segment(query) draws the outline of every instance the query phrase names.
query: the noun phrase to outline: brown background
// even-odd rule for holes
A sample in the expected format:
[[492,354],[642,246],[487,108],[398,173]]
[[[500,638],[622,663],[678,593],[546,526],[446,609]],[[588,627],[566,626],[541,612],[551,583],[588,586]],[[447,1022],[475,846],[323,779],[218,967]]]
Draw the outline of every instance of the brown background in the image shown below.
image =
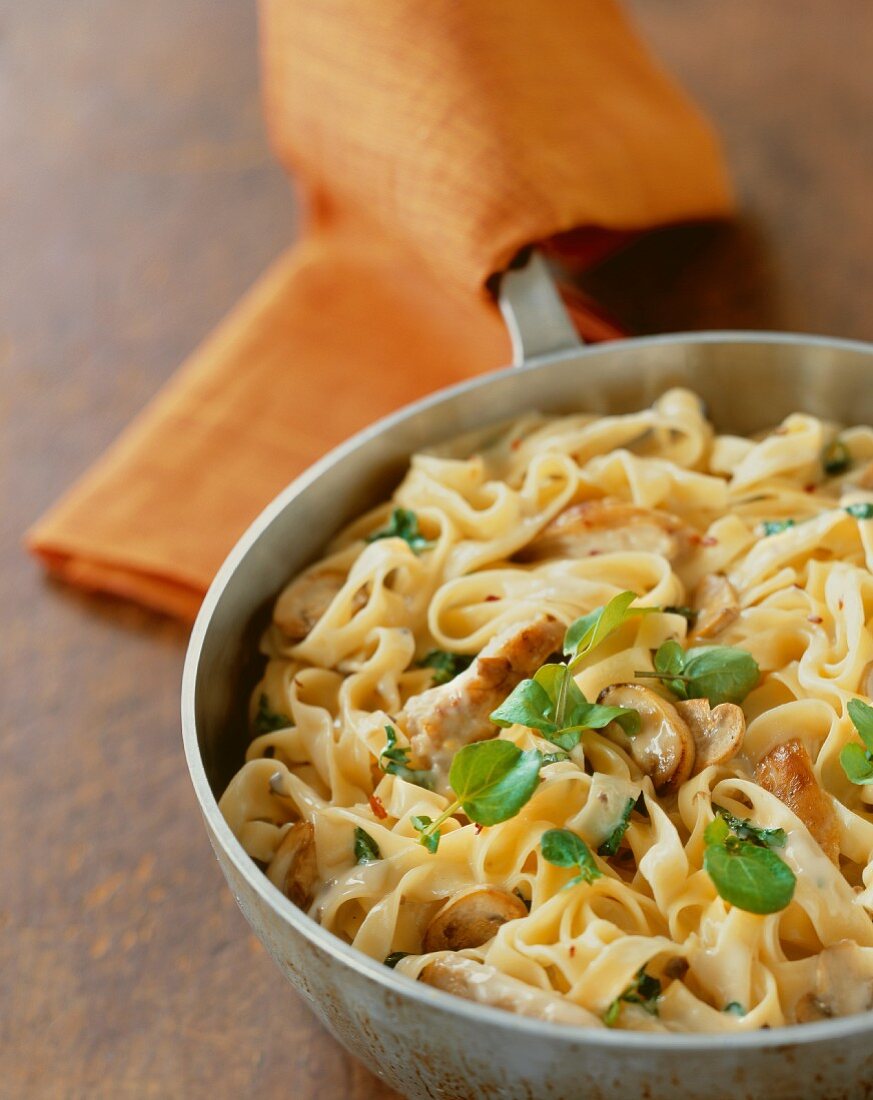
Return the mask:
[[[29,1097],[221,1097],[368,1098],[387,1094],[314,1023],[247,930],[211,856],[184,770],[178,730],[178,687],[186,630],[129,607],[48,586],[18,548],[22,530],[104,447],[294,233],[291,190],[265,148],[259,113],[254,15],[249,0],[29,0],[0,2],[0,394],[0,837],[0,1095]],[[794,329],[871,339],[873,44],[873,12],[867,0],[767,0],[633,0],[631,5],[650,41],[710,112],[724,136],[744,211],[734,226],[658,235],[586,281],[630,328],[641,332],[715,326]]]

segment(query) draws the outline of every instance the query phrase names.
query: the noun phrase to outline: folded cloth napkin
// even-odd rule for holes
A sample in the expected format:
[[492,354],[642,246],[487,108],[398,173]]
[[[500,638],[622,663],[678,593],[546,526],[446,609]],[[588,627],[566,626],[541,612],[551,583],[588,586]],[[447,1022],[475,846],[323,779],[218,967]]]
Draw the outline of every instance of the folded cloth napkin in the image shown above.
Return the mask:
[[[280,257],[118,441],[28,535],[28,544],[52,572],[71,583],[125,597],[191,619],[221,559],[263,506],[308,463],[365,423],[433,389],[508,362],[508,338],[485,284],[527,244],[552,239],[565,257],[589,259],[631,233],[683,220],[729,214],[729,191],[717,144],[705,120],[644,49],[613,0],[377,0],[261,0],[265,109],[273,147],[299,183],[305,226],[301,241]],[[576,309],[584,333],[594,338],[611,334],[595,312]]]

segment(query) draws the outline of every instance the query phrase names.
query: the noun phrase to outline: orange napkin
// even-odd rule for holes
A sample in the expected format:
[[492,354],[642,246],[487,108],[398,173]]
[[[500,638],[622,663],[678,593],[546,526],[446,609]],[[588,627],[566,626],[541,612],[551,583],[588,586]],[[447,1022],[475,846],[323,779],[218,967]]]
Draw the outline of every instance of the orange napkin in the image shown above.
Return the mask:
[[[127,597],[181,617],[192,618],[214,573],[233,543],[266,503],[306,465],[365,423],[426,392],[508,362],[510,345],[485,282],[527,244],[554,238],[565,256],[591,256],[633,232],[676,221],[726,215],[731,203],[719,150],[705,120],[651,58],[611,0],[262,0],[262,46],[267,120],[275,151],[300,184],[306,224],[301,242],[281,256],[118,441],[28,535],[28,544],[53,572],[71,583]],[[583,329],[592,337],[610,335],[609,326],[582,309]]]

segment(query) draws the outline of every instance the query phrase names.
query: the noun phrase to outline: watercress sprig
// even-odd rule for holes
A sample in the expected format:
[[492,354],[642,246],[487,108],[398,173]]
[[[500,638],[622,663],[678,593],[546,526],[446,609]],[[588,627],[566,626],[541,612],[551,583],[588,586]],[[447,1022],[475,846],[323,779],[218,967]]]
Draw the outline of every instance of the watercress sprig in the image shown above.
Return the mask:
[[771,848],[784,847],[787,842],[787,834],[783,828],[767,828],[755,826],[750,820],[738,818],[722,807],[714,803],[712,807],[716,814],[724,819],[730,829],[739,839],[752,841],[759,846]]
[[366,539],[368,543],[387,538],[398,537],[406,541],[412,551],[417,554],[433,547],[434,542],[428,540],[421,534],[418,518],[415,512],[404,508],[394,508],[389,521],[386,526],[368,535]]
[[435,649],[429,652],[419,663],[419,667],[432,669],[433,685],[441,685],[450,681],[463,671],[467,669],[475,658],[469,655],[452,653],[447,651]]
[[409,782],[428,790],[433,789],[433,779],[431,774],[428,770],[414,769],[409,766],[409,759],[410,749],[397,745],[397,734],[393,727],[386,725],[385,729],[387,738],[385,747],[379,757],[379,767],[386,773],[395,775]]
[[254,718],[253,729],[256,734],[264,734],[293,726],[293,721],[289,716],[272,710],[267,693],[260,693],[257,711]]
[[378,861],[382,858],[378,844],[362,827],[356,826],[354,832],[354,856],[357,864],[365,864]]
[[636,799],[629,797],[626,802],[619,821],[606,838],[599,846],[597,852],[602,857],[610,857],[616,855],[630,823],[630,816],[636,804]]
[[837,437],[822,449],[821,462],[824,472],[829,476],[836,476],[848,471],[852,464],[852,456],[847,444]]
[[464,746],[454,755],[449,774],[449,782],[456,798],[435,820],[422,816],[413,817],[410,822],[420,834],[419,841],[432,853],[437,851],[440,838],[439,829],[444,822],[460,810],[473,822],[486,826],[500,823],[516,815],[532,796],[538,784],[544,756],[537,750],[522,750],[510,741],[488,740]]
[[[720,812],[704,831],[705,849],[703,865],[721,897],[742,910],[757,914],[770,914],[784,909],[792,900],[796,884],[796,877],[791,869],[772,849],[772,845],[781,846],[786,840],[780,841],[773,835],[767,840],[743,839],[733,833],[726,817]],[[782,830],[771,830],[771,835]]]
[[707,698],[712,706],[727,702],[740,704],[760,680],[760,670],[756,661],[748,651],[728,646],[711,646],[695,647],[686,651],[676,640],[667,640],[659,647],[654,656],[654,671],[635,671],[635,677],[660,679],[680,699]]
[[847,744],[841,751],[839,759],[845,774],[852,783],[859,785],[865,785],[873,782],[873,707],[859,699],[853,699],[848,702],[847,712],[863,743],[863,747],[855,743]]
[[659,1016],[658,1000],[662,991],[661,982],[646,972],[643,966],[637,973],[633,981],[620,995],[611,1002],[603,1016],[603,1022],[608,1027],[614,1027],[617,1022],[621,1011],[622,1003],[639,1004],[649,1015]]
[[576,868],[578,873],[566,883],[563,890],[581,883],[591,883],[604,873],[599,869],[590,850],[583,840],[570,830],[557,828],[546,831],[541,838],[541,849],[544,858],[553,865],[565,868]]

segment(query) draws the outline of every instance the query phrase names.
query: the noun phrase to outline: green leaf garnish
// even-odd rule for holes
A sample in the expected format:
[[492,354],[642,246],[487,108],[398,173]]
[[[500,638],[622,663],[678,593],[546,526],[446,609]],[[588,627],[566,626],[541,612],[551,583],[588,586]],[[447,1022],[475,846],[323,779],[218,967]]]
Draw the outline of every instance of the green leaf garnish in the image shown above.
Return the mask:
[[784,861],[769,848],[733,835],[724,816],[718,815],[707,827],[704,834],[706,846],[703,865],[721,897],[738,908],[757,914],[770,914],[784,909],[792,900],[796,884],[796,876]]
[[383,772],[394,775],[416,785],[429,790],[433,790],[433,779],[431,774],[428,770],[414,769],[409,766],[409,760],[410,748],[398,746],[396,732],[393,727],[386,725],[385,729],[387,737],[386,745],[379,757],[379,766]]
[[413,826],[421,833],[420,842],[432,852],[436,852],[439,842],[439,829],[443,822],[460,810],[472,821],[481,825],[494,825],[515,816],[532,796],[538,784],[543,757],[537,749],[522,751],[510,741],[490,740],[466,745],[455,754],[449,773],[449,782],[457,798],[436,819],[412,818]]
[[407,957],[412,953],[400,951],[396,951],[389,954],[384,960],[384,965],[393,969],[403,958]]
[[724,702],[740,704],[759,681],[760,671],[756,661],[748,651],[734,647],[720,646],[695,647],[686,651],[675,641],[670,640],[663,643],[655,654],[654,660],[655,672],[637,671],[635,676],[662,680],[674,694],[683,699],[706,698],[713,707]]
[[629,619],[642,614],[653,613],[660,610],[659,608],[643,608],[630,606],[636,597],[635,593],[626,590],[612,598],[607,605],[596,609],[572,623],[566,633],[564,643],[564,653],[568,657],[571,670],[581,663],[582,659]]
[[619,820],[617,824],[597,849],[598,855],[605,858],[613,856],[617,853],[623,838],[629,826],[631,814],[637,802],[633,797],[629,797]]
[[295,724],[287,715],[272,711],[267,693],[260,693],[258,707],[253,724],[255,734],[263,734],[291,727]]
[[746,1011],[744,1007],[740,1002],[732,1001],[727,1004],[723,1009],[723,1013],[729,1014],[739,1017],[746,1015]]
[[851,516],[859,520],[866,520],[873,519],[873,503],[865,502],[861,502],[845,506],[844,511]]
[[835,439],[823,449],[821,459],[823,470],[829,476],[836,476],[845,472],[852,466],[852,456],[846,444],[839,439]]
[[853,699],[848,702],[847,711],[851,720],[863,742],[863,746],[853,743],[846,745],[841,751],[839,759],[844,772],[851,782],[858,785],[865,785],[873,782],[873,707],[859,699]]
[[432,650],[419,662],[419,666],[432,669],[433,685],[439,685],[449,682],[460,673],[468,668],[475,658],[469,655],[457,654],[442,650]]
[[589,848],[581,838],[568,829],[550,829],[541,836],[541,848],[543,856],[548,862],[560,867],[578,869],[576,876],[566,883],[564,889],[583,883],[591,883],[604,873],[599,869]]
[[688,622],[689,626],[693,627],[698,617],[698,612],[694,609],[685,605],[668,605],[663,608],[664,613],[668,613],[680,615]]
[[659,1015],[658,1000],[661,994],[661,984],[659,980],[647,974],[644,966],[637,973],[631,985],[610,1004],[603,1016],[603,1022],[608,1027],[614,1027],[620,1014],[622,1003],[638,1004],[651,1015],[655,1016]]
[[762,527],[764,536],[770,536],[781,533],[786,530],[795,526],[795,520],[788,517],[787,519],[764,521]]
[[370,543],[381,539],[397,537],[406,541],[412,551],[417,554],[433,547],[434,543],[424,538],[420,530],[418,518],[415,512],[404,508],[394,508],[388,524],[383,528],[376,531],[367,536],[366,541]]
[[375,840],[361,827],[357,825],[354,832],[354,852],[356,863],[365,864],[377,861],[382,858],[380,850]]
[[747,819],[743,819],[736,817],[723,808],[713,803],[713,809],[726,823],[732,832],[742,840],[750,841],[760,846],[769,848],[784,847],[787,842],[787,834],[783,828],[764,828],[756,826]]

